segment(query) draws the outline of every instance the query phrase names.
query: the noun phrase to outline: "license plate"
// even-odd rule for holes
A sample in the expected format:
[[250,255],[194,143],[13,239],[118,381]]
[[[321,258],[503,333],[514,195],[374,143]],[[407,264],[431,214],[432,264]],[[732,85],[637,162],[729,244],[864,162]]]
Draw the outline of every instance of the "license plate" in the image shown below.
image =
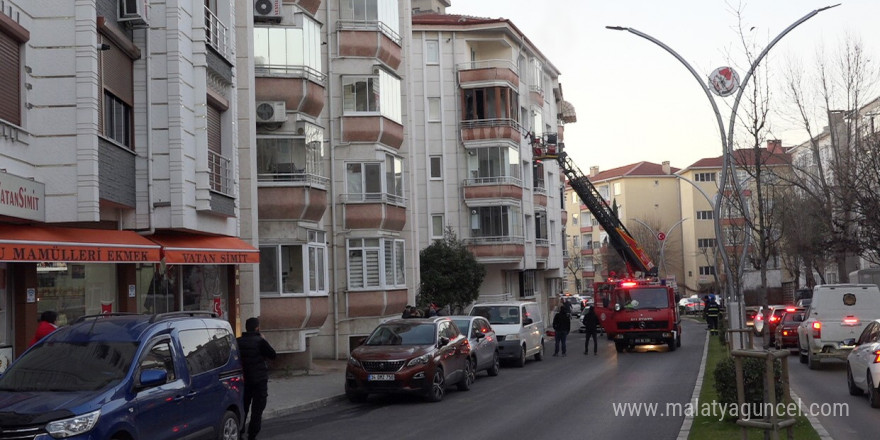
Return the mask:
[[640,344],[649,344],[653,342],[653,340],[651,339],[638,338],[640,339],[635,339],[635,343]]
[[393,374],[371,374],[369,375],[368,376],[368,381],[394,381],[395,379],[395,375]]

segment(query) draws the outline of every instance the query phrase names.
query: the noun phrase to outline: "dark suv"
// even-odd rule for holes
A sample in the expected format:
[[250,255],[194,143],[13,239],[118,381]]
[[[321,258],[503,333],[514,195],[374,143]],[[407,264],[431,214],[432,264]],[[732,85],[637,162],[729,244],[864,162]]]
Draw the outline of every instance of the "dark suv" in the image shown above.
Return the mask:
[[40,439],[58,438],[77,439],[216,439],[229,440],[238,439],[243,412],[242,397],[242,369],[236,341],[229,323],[208,312],[174,312],[156,315],[118,314],[83,316],[70,325],[60,328],[30,348],[10,366],[0,379],[0,437],[15,431],[17,438]]

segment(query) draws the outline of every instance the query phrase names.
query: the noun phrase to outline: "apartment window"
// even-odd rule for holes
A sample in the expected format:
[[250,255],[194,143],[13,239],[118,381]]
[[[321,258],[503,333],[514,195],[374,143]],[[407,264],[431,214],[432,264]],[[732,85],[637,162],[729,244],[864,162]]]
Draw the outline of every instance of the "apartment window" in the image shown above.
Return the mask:
[[323,81],[324,77],[321,58],[321,25],[311,19],[303,13],[302,27],[272,26],[254,26],[254,56],[255,72],[260,73],[277,73],[310,78],[316,81]]
[[572,225],[577,225],[578,223],[578,214],[573,214],[572,213],[571,218]]
[[439,64],[439,40],[426,40],[425,48],[426,52],[425,56],[426,64]]
[[545,190],[545,170],[542,161],[538,160],[533,162],[532,170],[533,168],[533,188],[541,190]]
[[399,17],[398,0],[340,0],[339,4],[340,10],[340,15],[342,20],[377,24],[380,30],[390,38],[398,43],[400,42]]
[[716,247],[716,239],[712,238],[699,238],[697,241],[697,247],[700,248],[712,248]]
[[535,211],[535,238],[542,241],[546,243],[549,240],[547,215],[546,212],[540,211]]
[[381,69],[377,69],[378,74],[374,76],[363,77],[357,76],[346,76],[342,78],[343,96],[343,110],[345,115],[372,114],[380,114],[398,123],[402,122],[401,93],[400,79]]
[[521,169],[519,165],[520,157],[519,150],[513,147],[498,146],[496,147],[477,148],[472,150],[475,154],[467,157],[468,168],[471,178],[477,180],[477,183],[496,183],[506,177],[514,179],[516,184],[521,184]]
[[403,240],[372,238],[360,238],[347,240],[348,254],[348,285],[350,289],[397,287],[405,287],[405,282],[404,266],[405,258],[404,252],[405,244]]
[[322,231],[308,231],[309,243],[294,245],[260,245],[260,294],[266,296],[272,295],[313,294],[327,294],[328,279],[326,233]]
[[491,119],[508,119],[517,120],[518,96],[514,90],[506,87],[487,87],[483,88],[462,89],[462,105],[464,110],[462,114],[463,120],[467,121]]
[[226,109],[217,105],[210,99],[208,99],[207,112],[207,130],[209,181],[212,190],[225,194],[231,194],[232,190],[232,168],[230,159],[226,157],[222,154],[222,116]]
[[592,249],[592,245],[591,236],[587,234],[583,234],[581,238],[582,245],[582,249]]
[[486,206],[484,207],[476,207],[471,209],[471,236],[475,238],[500,237],[523,237],[522,218],[522,209],[518,206]]
[[257,169],[259,181],[310,181],[313,176],[324,177],[324,170],[323,129],[309,124],[305,124],[304,136],[282,137],[257,136]]
[[696,173],[694,177],[695,177],[694,180],[700,182],[712,182],[716,181],[716,173],[712,172],[709,172],[705,173]]
[[707,211],[698,211],[696,212],[696,216],[697,220],[712,220],[714,217],[714,212],[710,210],[705,210]]
[[396,156],[386,155],[386,161],[382,163],[348,163],[346,167],[346,174],[348,201],[373,202],[384,200],[393,203],[403,203],[403,160]]
[[520,293],[521,297],[526,298],[532,298],[536,295],[537,285],[536,278],[534,270],[527,270],[520,272],[520,286],[521,290]]
[[104,98],[104,105],[103,109],[104,113],[104,136],[123,146],[131,148],[132,142],[132,114],[130,106],[115,96],[110,93],[105,91]]
[[617,182],[613,184],[613,187],[614,195],[617,196],[621,195],[622,191],[622,184],[619,182]]
[[572,242],[572,247],[576,249],[580,248],[579,247],[579,238],[578,236],[574,236],[571,238]]
[[532,89],[538,91],[542,91],[541,85],[542,87],[543,70],[541,62],[536,58],[532,58],[531,60],[530,84]]
[[438,179],[442,178],[442,156],[430,156],[430,179]]
[[704,276],[711,275],[715,275],[715,267],[711,266],[700,266],[699,269],[699,275]]
[[571,193],[572,199],[571,198],[571,203],[576,204],[580,202],[580,200],[578,195],[576,192],[572,191]]
[[586,257],[582,259],[583,269],[585,271],[594,271],[594,262],[592,258]]
[[436,122],[441,120],[441,101],[439,97],[427,97],[428,107],[428,121],[432,121]]
[[435,214],[431,216],[431,239],[442,239],[444,236],[444,214]]
[[[20,75],[22,62],[21,46],[29,40],[29,32],[12,20],[0,21],[0,119],[17,126],[22,126],[21,110],[22,106],[21,98],[22,90],[22,80]],[[0,10],[0,14],[5,12]]]

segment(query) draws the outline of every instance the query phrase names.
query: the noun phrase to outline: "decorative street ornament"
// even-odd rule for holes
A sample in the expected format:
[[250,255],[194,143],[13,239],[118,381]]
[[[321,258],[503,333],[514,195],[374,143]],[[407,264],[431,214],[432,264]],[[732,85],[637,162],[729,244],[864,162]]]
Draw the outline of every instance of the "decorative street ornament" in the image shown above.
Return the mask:
[[721,97],[726,97],[734,93],[739,88],[740,82],[740,78],[734,69],[728,66],[716,68],[710,75],[708,79],[712,91],[717,95]]

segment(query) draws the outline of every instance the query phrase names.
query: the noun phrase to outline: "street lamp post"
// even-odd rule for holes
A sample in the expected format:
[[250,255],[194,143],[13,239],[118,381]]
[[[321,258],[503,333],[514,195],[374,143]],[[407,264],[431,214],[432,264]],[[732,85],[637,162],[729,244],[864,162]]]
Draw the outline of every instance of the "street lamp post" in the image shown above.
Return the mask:
[[649,230],[654,238],[659,242],[659,262],[658,275],[663,274],[661,279],[666,279],[668,274],[665,271],[665,246],[673,230],[684,222],[688,218],[682,218],[669,228],[662,239],[659,236],[658,231],[654,231],[652,227],[640,219],[635,218],[631,218],[631,220],[635,221]]
[[[632,28],[619,26],[606,26],[607,29],[629,32],[645,39],[661,47],[683,64],[698,82],[709,100],[716,117],[721,139],[723,155],[721,182],[718,191],[719,195],[723,194],[727,181],[727,174],[729,170],[733,170],[735,166],[731,161],[733,130],[738,106],[746,86],[760,62],[762,61],[772,47],[783,37],[799,25],[821,12],[840,5],[836,4],[814,10],[793,23],[774,38],[752,63],[747,73],[739,86],[732,108],[728,126],[728,133],[725,133],[723,120],[715,100],[708,86],[694,68],[682,57],[667,45],[651,36]],[[729,257],[723,245],[719,249],[725,269],[728,292],[734,292],[733,283],[733,277]],[[720,223],[720,213],[721,203],[716,203],[714,207],[715,213],[715,224],[716,242],[720,244],[722,235]],[[745,322],[743,307],[740,307],[739,316],[741,326]],[[737,194],[741,193],[738,182],[734,178],[734,184]],[[735,291],[738,302],[742,299],[741,292]]]

